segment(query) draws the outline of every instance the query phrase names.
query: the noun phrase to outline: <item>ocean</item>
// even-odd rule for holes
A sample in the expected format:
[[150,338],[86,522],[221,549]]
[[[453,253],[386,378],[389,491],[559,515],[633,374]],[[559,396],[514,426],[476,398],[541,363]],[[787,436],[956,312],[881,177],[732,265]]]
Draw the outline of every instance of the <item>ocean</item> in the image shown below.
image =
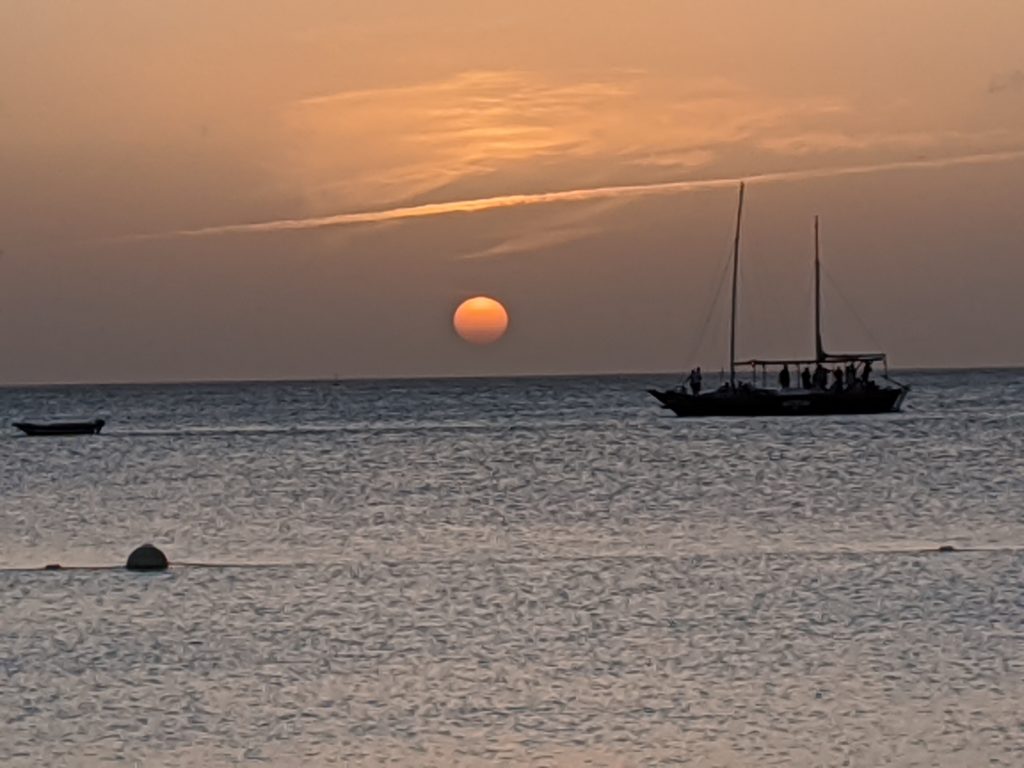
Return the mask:
[[[0,762],[4,766],[492,766],[1020,766],[1024,749],[1024,371],[906,372],[912,390],[902,414],[821,418],[680,420],[661,408],[643,389],[674,384],[678,377],[636,376],[6,388],[0,391],[0,412],[6,419],[107,418],[99,437],[28,438],[5,426],[0,437]],[[135,545],[156,543],[173,563],[163,574],[132,573],[120,568]]]

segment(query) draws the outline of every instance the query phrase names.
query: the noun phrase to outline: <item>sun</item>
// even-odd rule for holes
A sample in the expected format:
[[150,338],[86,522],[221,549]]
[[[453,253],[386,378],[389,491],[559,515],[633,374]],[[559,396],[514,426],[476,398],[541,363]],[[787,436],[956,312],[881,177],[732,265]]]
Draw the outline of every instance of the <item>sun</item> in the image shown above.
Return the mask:
[[509,320],[507,310],[498,300],[485,296],[477,296],[465,300],[457,308],[453,317],[453,326],[458,335],[467,342],[483,345],[492,343],[500,339],[506,332]]

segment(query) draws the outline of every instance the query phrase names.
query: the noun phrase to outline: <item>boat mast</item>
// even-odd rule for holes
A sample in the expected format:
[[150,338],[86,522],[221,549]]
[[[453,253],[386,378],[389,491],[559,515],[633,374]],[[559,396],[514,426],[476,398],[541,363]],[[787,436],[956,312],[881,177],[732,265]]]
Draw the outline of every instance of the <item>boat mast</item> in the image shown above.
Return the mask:
[[733,258],[732,291],[730,337],[730,387],[735,387],[735,364],[736,358],[735,351],[737,308],[737,293],[741,219],[742,213],[744,189],[744,183],[740,182]]
[[823,348],[821,332],[820,280],[820,274],[819,221],[817,214],[814,220],[815,244],[815,339],[816,361],[820,363],[824,361],[826,355]]

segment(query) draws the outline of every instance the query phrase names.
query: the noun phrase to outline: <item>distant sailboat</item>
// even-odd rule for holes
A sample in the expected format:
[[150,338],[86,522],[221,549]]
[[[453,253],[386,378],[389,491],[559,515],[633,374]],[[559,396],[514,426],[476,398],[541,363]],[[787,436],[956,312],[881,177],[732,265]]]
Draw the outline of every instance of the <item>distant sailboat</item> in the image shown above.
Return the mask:
[[[701,393],[698,388],[688,393],[683,386],[667,390],[648,390],[662,405],[681,417],[718,416],[771,416],[794,415],[869,414],[898,411],[910,388],[888,378],[887,358],[884,353],[833,354],[824,350],[821,332],[820,268],[818,220],[815,216],[815,355],[813,359],[769,360],[755,359],[737,362],[735,354],[739,255],[744,186],[740,184],[733,255],[729,380],[716,390]],[[756,372],[759,367],[764,378],[769,367],[784,370],[779,388],[757,387]],[[749,366],[755,374],[755,383],[737,381],[737,366]],[[876,364],[882,365],[884,383],[880,384],[870,377]],[[789,387],[789,365],[794,367],[797,387]],[[837,366],[832,372],[834,382],[829,386],[829,365]]]

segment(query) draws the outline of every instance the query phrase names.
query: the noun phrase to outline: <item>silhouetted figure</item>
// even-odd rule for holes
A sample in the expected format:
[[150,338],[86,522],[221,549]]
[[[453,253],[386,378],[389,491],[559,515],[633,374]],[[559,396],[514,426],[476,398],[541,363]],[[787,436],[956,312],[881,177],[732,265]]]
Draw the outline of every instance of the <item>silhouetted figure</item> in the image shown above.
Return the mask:
[[866,385],[868,384],[872,370],[871,362],[866,360],[861,374],[861,381]]
[[809,369],[806,365],[801,372],[801,381],[803,389],[811,389],[812,385],[812,377]]
[[785,364],[780,372],[778,377],[780,388],[784,389],[788,389],[791,383],[790,372],[788,368],[788,364]]
[[827,388],[828,371],[818,362],[815,369],[812,380],[815,388],[823,390]]
[[700,394],[702,383],[702,376],[700,366],[692,370],[687,380],[690,386],[692,394],[696,396]]
[[842,367],[837,366],[833,371],[834,383],[833,387],[834,391],[839,392],[843,391],[844,375]]
[[861,388],[861,382],[858,374],[856,362],[851,362],[847,364],[845,371],[845,383],[847,391],[859,391]]

